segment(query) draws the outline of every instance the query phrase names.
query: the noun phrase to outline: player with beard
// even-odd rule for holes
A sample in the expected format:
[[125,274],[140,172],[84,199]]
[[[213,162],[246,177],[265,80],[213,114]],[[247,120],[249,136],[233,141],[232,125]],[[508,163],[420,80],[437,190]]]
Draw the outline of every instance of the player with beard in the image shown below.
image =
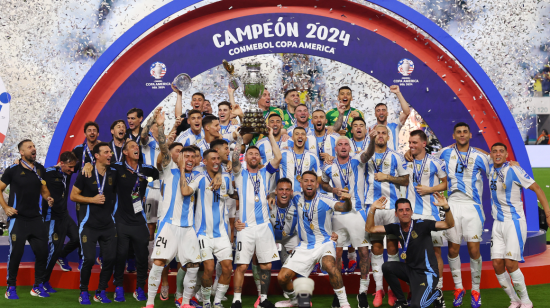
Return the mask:
[[288,178],[292,179],[295,192],[300,192],[301,173],[310,170],[316,173],[321,181],[322,171],[320,163],[316,155],[312,152],[307,151],[305,147],[306,139],[306,130],[302,127],[296,127],[293,132],[293,144],[292,148],[282,151],[282,157],[280,165],[280,169],[279,178]]
[[[278,114],[283,119],[283,111],[279,108],[271,106],[270,101],[270,93],[267,88],[265,88],[261,98],[258,101],[258,108],[262,110],[264,119],[265,119],[267,123],[269,116],[274,113]],[[265,135],[255,134],[256,135],[249,134],[243,135],[243,144],[247,144],[254,145],[261,139],[260,137]],[[229,95],[231,104],[235,107],[235,101],[233,95],[234,89],[233,91],[229,91]],[[286,131],[282,130],[284,135],[286,135]]]
[[351,89],[347,86],[344,86],[338,89],[338,107],[330,110],[327,114],[327,120],[329,126],[333,126],[335,130],[339,132],[340,135],[345,135],[349,138],[351,138],[351,122],[353,118],[360,117],[364,117],[363,113],[357,109],[351,107],[351,102],[353,98]]
[[[439,213],[439,208],[434,204],[435,200],[434,193],[445,191],[447,187],[447,178],[445,162],[427,154],[425,149],[427,142],[427,138],[424,132],[420,130],[415,130],[410,133],[409,142],[410,153],[414,156],[414,161],[409,163],[407,169],[409,176],[409,184],[407,188],[407,199],[410,200],[412,211],[412,218],[415,219],[441,221]],[[439,281],[436,288],[442,289],[443,285],[443,260],[441,254],[441,248],[443,245],[443,231],[431,231],[433,247],[437,262],[439,271]],[[435,307],[445,307],[444,302],[443,295],[435,301]]]
[[126,133],[126,128],[125,124],[123,120],[115,120],[111,125],[110,130],[113,137],[109,145],[113,153],[113,156],[111,160],[112,164],[123,161],[123,156],[122,149],[124,146],[126,141],[125,137]]
[[199,247],[204,268],[204,272],[202,276],[202,286],[201,290],[203,299],[203,307],[211,307],[210,297],[212,292],[212,276],[214,272],[214,255],[223,269],[215,292],[214,307],[218,308],[222,307],[221,302],[229,287],[232,270],[232,246],[227,231],[225,216],[226,209],[225,204],[225,200],[230,197],[237,197],[234,193],[230,174],[223,172],[222,186],[217,190],[208,189],[212,180],[221,170],[221,159],[219,154],[213,149],[209,149],[204,152],[204,159],[206,170],[195,176],[189,184],[183,182],[181,191],[184,196],[188,196],[192,194],[196,194],[197,200],[197,211],[195,217],[195,227],[199,243]]
[[35,282],[30,292],[32,296],[49,297],[48,293],[44,290],[43,279],[45,275],[48,253],[48,231],[42,219],[40,204],[40,197],[47,200],[49,207],[53,206],[54,202],[46,185],[46,181],[41,178],[46,174],[45,168],[36,161],[36,149],[32,140],[26,139],[17,144],[21,158],[18,163],[7,168],[0,179],[0,196],[9,184],[10,186],[9,200],[6,204],[5,198],[0,198],[0,204],[8,217],[10,247],[7,264],[7,289],[5,295],[6,299],[19,299],[16,290],[16,281],[19,267],[25,248],[27,239],[35,256]]
[[[332,220],[332,228],[338,235],[338,240],[336,252],[336,264],[340,269],[342,266],[342,261],[343,247],[351,245],[354,248],[358,249],[360,257],[360,264],[361,275],[359,287],[358,301],[360,308],[368,307],[367,294],[369,274],[369,254],[368,247],[371,245],[362,227],[365,223],[366,214],[363,207],[365,192],[365,172],[366,164],[362,162],[360,154],[353,156],[350,155],[351,148],[350,141],[346,136],[339,136],[336,142],[336,158],[331,162],[326,164],[323,170],[322,185],[323,189],[329,193],[333,193],[334,198],[340,198],[344,193],[351,194],[352,210],[348,212],[334,213]],[[335,296],[333,302],[332,307],[341,307],[337,297]],[[352,253],[355,254],[355,250],[348,249],[348,259]],[[354,265],[350,259],[350,266]]]
[[[322,110],[319,109],[313,112],[311,122],[314,128],[313,132],[315,139],[314,146],[315,144],[315,149],[307,148],[316,153],[318,158],[322,164],[324,164],[331,161],[336,155],[335,146],[336,148],[336,140],[339,135],[332,133],[332,127],[327,128],[326,123],[327,125],[326,113]],[[308,137],[308,142],[310,139]],[[310,133],[311,136],[311,130]]]
[[112,302],[107,298],[106,291],[109,280],[112,274],[116,256],[117,243],[116,230],[113,216],[116,202],[116,181],[117,171],[110,166],[112,154],[108,144],[100,141],[94,148],[92,152],[96,161],[91,178],[82,173],[79,174],[72,189],[70,197],[72,201],[80,203],[81,219],[79,231],[80,239],[84,259],[80,279],[80,292],[79,302],[86,305],[90,304],[88,286],[96,256],[96,248],[98,241],[103,255],[101,274],[100,272],[98,289],[95,294],[94,301],[105,303]]
[[[294,131],[297,127],[303,128],[306,131],[305,149],[317,155],[316,148],[316,140],[315,135],[313,132],[313,126],[309,120],[309,111],[306,105],[302,104],[295,108],[296,125],[291,126],[287,130],[288,135],[292,138]],[[293,147],[293,143],[292,139],[288,139],[288,147],[291,148]]]
[[180,133],[174,141],[180,143],[184,146],[188,146],[197,144],[200,140],[204,138],[204,132],[202,128],[202,120],[203,118],[200,111],[195,109],[188,112],[187,122],[190,126],[188,129]]
[[[51,208],[46,200],[42,200],[42,212],[46,226],[49,231],[48,235],[49,241],[49,251],[47,267],[43,282],[45,289],[49,294],[58,292],[52,288],[49,282],[52,271],[56,262],[64,265],[60,268],[65,271],[65,266],[70,268],[66,256],[79,246],[79,238],[77,225],[71,217],[67,209],[67,202],[69,195],[69,187],[71,179],[77,160],[76,156],[72,152],[68,151],[61,154],[59,162],[57,165],[46,169],[44,179],[50,192],[51,196],[55,201]],[[70,241],[64,246],[65,237],[69,237]]]
[[335,199],[319,193],[318,189],[319,185],[316,172],[307,171],[302,174],[301,188],[303,192],[293,198],[297,206],[299,244],[284,264],[278,275],[278,281],[284,292],[290,300],[277,303],[276,307],[294,307],[298,305],[297,295],[294,291],[292,281],[296,274],[308,277],[317,262],[321,263],[323,269],[328,273],[330,282],[338,298],[342,308],[350,308],[340,270],[336,264],[335,257],[336,243],[331,241],[332,227],[331,219],[334,211],[345,212],[352,210],[351,195],[342,192],[340,199],[345,202],[339,202]]
[[220,128],[220,123],[219,119],[215,116],[205,116],[202,120],[202,125],[204,133],[204,137],[197,145],[201,151],[201,157],[204,155],[202,155],[206,150],[210,149],[210,143],[215,140],[220,139],[225,139],[230,142],[234,141],[238,134],[237,131],[233,131],[233,132],[222,135]]
[[[282,119],[280,115],[276,113],[272,113],[268,118],[268,126],[272,128],[274,137],[280,150],[288,147],[287,141],[282,141],[282,131],[283,127],[282,123]],[[271,143],[269,137],[264,137],[257,142],[256,145],[260,152],[261,160],[261,164],[264,165],[268,163],[273,157],[273,151],[271,147]]]
[[205,98],[203,93],[197,92],[192,95],[190,104],[192,108],[184,113],[183,111],[182,102],[182,92],[172,85],[172,89],[177,95],[175,107],[175,113],[176,119],[182,118],[181,123],[177,126],[176,131],[176,135],[180,136],[179,135],[183,132],[189,129],[193,125],[188,121],[190,114],[189,114],[191,110],[198,110],[200,114],[201,118],[208,115],[213,115],[204,111],[204,106]]
[[135,258],[137,273],[136,289],[133,295],[136,300],[141,301],[146,300],[144,289],[147,276],[148,264],[148,247],[149,231],[143,206],[147,184],[159,179],[159,172],[153,166],[139,163],[140,152],[139,151],[139,146],[135,141],[131,140],[126,142],[123,148],[124,162],[119,162],[112,165],[117,172],[116,182],[117,184],[117,208],[115,214],[117,241],[116,261],[114,270],[115,302],[125,302],[124,296],[123,279],[130,244],[135,254]]
[[[402,111],[399,115],[399,123],[388,123],[387,119],[388,115],[387,105],[384,103],[380,103],[375,106],[375,116],[378,122],[374,125],[383,125],[388,127],[389,132],[389,136],[388,145],[391,150],[397,151],[399,146],[399,134],[400,130],[404,124],[408,117],[410,113],[410,109],[409,105],[403,96],[398,85],[391,85],[390,88],[390,92],[395,93],[400,103]],[[371,129],[375,127],[373,126]]]
[[359,117],[355,117],[357,118],[353,118],[351,125],[351,132],[352,136],[351,141],[351,150],[350,155],[354,155],[362,152],[366,150],[370,142],[367,132],[366,123],[363,118]]
[[[245,273],[255,251],[260,265],[261,289],[261,300],[260,307],[275,307],[267,298],[271,274],[271,262],[279,260],[278,252],[269,218],[269,207],[267,203],[268,191],[276,176],[281,159],[281,153],[273,134],[273,130],[269,128],[269,137],[273,151],[274,157],[265,167],[260,168],[261,158],[258,148],[254,146],[249,146],[245,155],[247,169],[243,169],[239,160],[240,152],[236,149],[233,153],[232,162],[235,187],[238,187],[240,209],[239,216],[240,221],[246,224],[245,229],[237,233],[237,250],[234,263],[237,264],[234,276],[234,296],[231,308],[242,308],[241,296]],[[239,135],[235,148],[240,150],[243,140]]]
[[[367,189],[365,203],[368,209],[373,202],[383,196],[389,200],[387,211],[382,211],[377,214],[375,222],[378,225],[383,225],[395,223],[397,218],[394,213],[395,202],[399,197],[399,187],[408,185],[409,179],[409,175],[406,169],[407,163],[402,155],[388,148],[389,131],[388,127],[383,125],[378,125],[370,132],[370,137],[371,141],[367,149],[362,156],[362,162],[367,163]],[[382,305],[382,300],[385,295],[383,288],[383,276],[381,268],[384,262],[383,256],[384,248],[384,234],[369,234],[372,245],[372,255],[371,264],[373,271],[373,275],[376,285],[376,293],[373,302],[374,307],[378,307]],[[388,234],[386,239],[386,243],[389,262],[395,261],[399,261],[398,252],[398,244],[397,239],[394,235]],[[390,306],[395,303],[396,297],[392,291],[388,288],[388,302]]]
[[[384,225],[379,225],[375,223],[377,215],[381,212],[386,212],[388,198],[382,197],[373,203],[369,210],[365,229],[370,235],[381,234],[392,234],[399,238],[402,249],[401,256],[404,262],[385,262],[382,268],[384,277],[397,298],[393,308],[418,307],[429,307],[433,301],[436,307],[441,307],[443,293],[434,282],[438,279],[437,262],[432,243],[432,232],[446,230],[453,227],[454,223],[453,215],[444,196],[439,193],[434,193],[435,205],[441,208],[446,214],[445,221],[440,221],[416,219],[412,219],[413,211],[409,200],[401,198],[396,201],[394,214],[398,222]],[[411,301],[409,306],[403,293],[399,279],[410,285]]]
[[127,117],[128,127],[126,130],[126,134],[125,139],[130,139],[136,141],[140,146],[140,141],[142,133],[142,129],[141,124],[143,120],[143,110],[138,108],[131,108],[127,113]]

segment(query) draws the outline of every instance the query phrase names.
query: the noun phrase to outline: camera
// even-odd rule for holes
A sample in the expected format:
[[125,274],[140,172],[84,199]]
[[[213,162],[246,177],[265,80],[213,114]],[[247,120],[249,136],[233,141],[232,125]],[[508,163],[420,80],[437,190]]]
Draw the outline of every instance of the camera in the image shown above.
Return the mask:
[[315,284],[313,280],[309,278],[296,278],[293,283],[295,292],[296,292],[298,301],[298,307],[311,307],[311,301],[312,293],[314,289],[314,284]]

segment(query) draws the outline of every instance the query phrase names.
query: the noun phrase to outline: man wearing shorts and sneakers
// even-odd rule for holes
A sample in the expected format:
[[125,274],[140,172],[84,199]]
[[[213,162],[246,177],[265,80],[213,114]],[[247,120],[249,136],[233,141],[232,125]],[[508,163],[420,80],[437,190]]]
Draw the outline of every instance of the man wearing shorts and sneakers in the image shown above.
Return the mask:
[[[437,287],[438,273],[438,267],[432,243],[432,231],[449,230],[454,224],[453,216],[444,196],[439,193],[434,194],[437,206],[442,208],[446,213],[445,221],[424,220],[420,219],[416,220],[412,219],[412,208],[409,200],[401,198],[396,201],[394,214],[399,222],[382,225],[375,225],[375,214],[386,209],[389,201],[386,197],[382,197],[373,203],[370,208],[365,229],[369,234],[392,234],[399,238],[402,249],[401,258],[405,262],[387,262],[383,264],[382,269],[384,277],[397,298],[393,308],[420,308],[428,307],[433,303],[436,308],[444,307],[441,303],[443,292]],[[409,284],[412,296],[410,304],[408,304],[401,287],[399,279]]]
[[527,229],[522,199],[522,188],[534,191],[546,214],[546,221],[550,224],[550,210],[546,196],[538,184],[519,166],[512,166],[506,161],[508,154],[506,145],[496,142],[491,148],[490,155],[494,164],[489,174],[492,209],[492,215],[494,219],[491,242],[491,258],[498,281],[511,300],[510,308],[532,308],[533,304],[529,298],[523,274],[519,268],[518,261],[523,261],[523,251],[526,239]]

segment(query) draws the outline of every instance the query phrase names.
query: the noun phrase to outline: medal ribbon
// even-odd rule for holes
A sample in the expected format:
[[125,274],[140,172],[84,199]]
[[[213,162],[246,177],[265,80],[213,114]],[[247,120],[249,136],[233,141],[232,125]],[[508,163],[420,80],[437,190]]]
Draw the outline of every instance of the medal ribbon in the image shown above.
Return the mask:
[[305,159],[306,152],[304,151],[303,155],[302,153],[302,158],[298,166],[295,164],[298,162],[297,158],[297,154],[293,151],[291,151],[293,155],[294,159],[295,169],[295,174],[301,176],[302,174],[302,170]]
[[62,174],[63,178],[62,182],[64,187],[64,192],[66,189],[66,174],[62,172],[61,168],[59,167],[55,168]]
[[84,143],[84,148],[82,156],[82,159],[81,168],[83,168],[85,164],[85,156],[87,152],[90,159],[92,164],[95,164],[95,160],[88,147],[87,142]]
[[114,143],[114,139],[112,142],[112,150],[113,150],[116,161],[117,162],[121,162],[123,156],[123,152],[122,148],[124,147],[125,143],[125,141],[123,144],[121,148],[120,156],[119,157],[117,153],[116,152],[116,147]]
[[419,171],[417,171],[417,166],[416,159],[413,163],[413,181],[418,184],[422,183],[421,182],[422,175],[425,165],[426,164],[428,155],[426,154],[423,160],[422,161],[421,167]]
[[389,152],[387,148],[386,150],[383,154],[382,158],[380,162],[380,165],[377,165],[375,161],[376,153],[371,159],[375,168],[375,173],[383,171],[382,170],[383,163],[386,157]]
[[469,155],[470,157],[471,151],[471,147],[468,148],[468,151],[464,160],[463,161],[462,156],[460,153],[457,148],[457,146],[454,147],[456,154],[457,152],[458,159],[465,169],[467,169],[468,165]]
[[223,134],[227,134],[229,131],[229,127],[230,129],[231,124],[229,123],[224,130],[224,128],[221,129],[221,133]]
[[105,172],[105,177],[104,175],[103,180],[100,187],[100,181],[98,172],[96,167],[94,167],[95,174],[97,182],[98,192],[99,194],[103,195],[105,183],[107,176],[107,166]]
[[500,179],[503,183],[505,183],[504,174],[502,173],[502,169],[508,165],[510,163],[506,162],[501,166],[500,170],[497,170],[495,167],[494,169]]
[[342,124],[342,128],[340,128],[344,130],[347,129],[349,117],[351,113],[351,106],[350,109],[349,108],[348,113],[345,118]]
[[339,172],[341,176],[343,187],[341,188],[346,188],[346,186],[349,190],[348,184],[349,186],[349,182],[350,168],[351,164],[349,159],[349,157],[345,167],[346,173],[345,175],[344,173],[341,166],[339,162],[336,162],[337,167],[338,165]]
[[135,173],[138,177],[137,176],[136,182],[133,189],[133,192],[138,192],[139,183],[139,179],[140,177],[145,180],[147,180],[147,179],[144,175],[139,172],[139,163],[135,171],[126,161],[125,163],[126,167],[131,171]]
[[[140,137],[141,139],[141,135],[140,133],[136,138],[135,136],[135,140],[133,135],[130,131],[129,135],[131,140],[135,141],[139,146]],[[140,132],[141,133],[141,129]]]
[[321,155],[319,154],[324,153],[324,148],[325,142],[327,138],[327,129],[325,129],[325,133],[323,137],[323,139],[321,145],[318,150],[318,153],[319,159]]
[[[309,209],[306,212],[306,216],[307,216],[310,223],[312,223],[314,214],[314,207],[316,203],[319,196],[319,195],[318,191],[314,199],[311,201]],[[304,209],[306,204],[305,195],[304,197]]]
[[29,169],[33,171],[41,182],[44,181],[37,172],[37,170],[35,166],[31,167],[27,162],[22,159],[20,161]]
[[297,120],[292,116],[288,110],[287,108],[286,110],[285,110],[289,117],[289,118],[294,126],[296,126],[297,122]]
[[[220,198],[221,196],[220,193],[219,189],[220,191],[219,187],[217,191],[216,189],[216,191],[212,190],[213,194],[217,196],[219,201]],[[213,180],[210,176],[208,172],[206,170],[205,172],[206,176],[209,182],[211,183]]]
[[260,181],[259,176],[260,175],[256,174],[256,179],[253,178],[250,172],[249,173],[249,178],[252,183],[253,183],[254,191],[255,197],[256,195],[259,199],[260,191]]
[[367,145],[366,139],[367,141],[366,137],[363,141],[362,146],[360,148],[356,145],[356,141],[353,139],[352,138],[353,144],[355,151],[356,154],[364,150],[366,143]]
[[277,220],[279,223],[281,230],[285,229],[284,228],[285,222],[285,217],[287,213],[288,209],[288,208],[290,205],[290,204],[285,208],[283,209],[278,207],[277,204]]
[[[409,241],[411,234],[413,231],[414,220],[411,220],[411,222],[410,229],[406,240],[405,242],[404,240],[403,252],[406,256],[406,253],[408,246]],[[403,234],[401,226],[400,229],[401,237],[405,240]]]

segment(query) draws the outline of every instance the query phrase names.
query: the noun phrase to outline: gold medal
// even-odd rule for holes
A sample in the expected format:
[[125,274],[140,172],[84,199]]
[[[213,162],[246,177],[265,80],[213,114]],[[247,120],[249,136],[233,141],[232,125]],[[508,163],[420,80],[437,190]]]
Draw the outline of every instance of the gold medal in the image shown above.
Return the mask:
[[46,185],[46,181],[42,179],[41,182],[42,185]]
[[153,177],[148,177],[147,180],[148,182],[152,182],[153,181]]
[[401,253],[401,259],[406,260],[407,254],[406,256],[406,252],[402,252],[404,253]]
[[418,184],[417,187],[422,187],[422,185],[420,184]]
[[505,191],[506,189],[506,185],[504,182],[502,186]]
[[301,175],[297,175],[297,177],[296,177],[298,181],[301,181],[302,180],[302,176]]
[[260,200],[261,199],[257,196],[255,196],[255,202],[259,202]]
[[314,230],[314,226],[313,223],[310,223],[310,226],[311,230]]

